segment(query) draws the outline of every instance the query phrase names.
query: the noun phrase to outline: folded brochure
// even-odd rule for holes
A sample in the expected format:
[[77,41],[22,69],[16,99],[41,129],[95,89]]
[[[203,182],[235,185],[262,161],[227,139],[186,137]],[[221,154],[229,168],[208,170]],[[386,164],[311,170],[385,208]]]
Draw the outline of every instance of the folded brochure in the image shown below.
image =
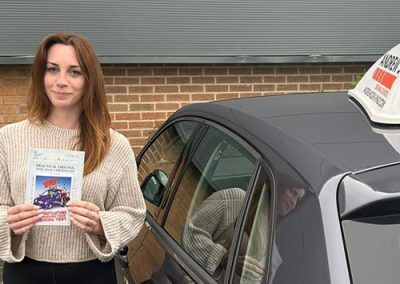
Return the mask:
[[27,171],[26,203],[34,204],[44,210],[44,214],[41,220],[35,224],[40,225],[70,225],[70,218],[66,204],[70,200],[80,200],[83,178],[84,152],[80,151],[61,150],[49,149],[30,148],[28,160]]

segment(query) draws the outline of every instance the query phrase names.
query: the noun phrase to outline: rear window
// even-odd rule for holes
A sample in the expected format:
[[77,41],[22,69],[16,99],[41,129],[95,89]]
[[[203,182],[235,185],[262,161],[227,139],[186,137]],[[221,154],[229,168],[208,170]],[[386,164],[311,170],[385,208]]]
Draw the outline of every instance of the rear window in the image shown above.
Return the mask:
[[352,279],[354,284],[362,283],[362,284],[391,283],[399,283],[400,275],[400,216],[388,216],[384,217],[371,218],[356,220],[346,220],[342,222],[345,238]]
[[[355,176],[357,180],[364,185],[361,190],[355,187],[356,183],[350,186],[346,186],[347,198],[347,204],[359,204],[358,209],[343,218],[347,220],[342,220],[342,225],[352,280],[354,284],[399,283],[400,275],[400,165],[395,165],[362,173]],[[363,200],[367,201],[363,206]]]

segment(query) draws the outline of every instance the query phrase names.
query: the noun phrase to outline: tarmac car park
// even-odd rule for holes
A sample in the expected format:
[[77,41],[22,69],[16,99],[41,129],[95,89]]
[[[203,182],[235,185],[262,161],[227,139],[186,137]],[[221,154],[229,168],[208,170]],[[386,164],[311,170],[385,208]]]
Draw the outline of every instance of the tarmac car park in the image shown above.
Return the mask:
[[[400,278],[400,191],[399,116],[394,115],[399,108],[389,106],[398,90],[395,79],[391,84],[376,75],[377,67],[386,72],[378,60],[353,93],[321,93],[248,98],[190,105],[178,110],[152,137],[137,158],[139,179],[148,209],[146,223],[140,234],[119,257],[120,263],[128,269],[118,269],[126,283],[333,283],[397,283]],[[364,91],[368,88],[381,98],[377,90],[387,89],[385,100],[389,112],[378,112],[383,108]]]

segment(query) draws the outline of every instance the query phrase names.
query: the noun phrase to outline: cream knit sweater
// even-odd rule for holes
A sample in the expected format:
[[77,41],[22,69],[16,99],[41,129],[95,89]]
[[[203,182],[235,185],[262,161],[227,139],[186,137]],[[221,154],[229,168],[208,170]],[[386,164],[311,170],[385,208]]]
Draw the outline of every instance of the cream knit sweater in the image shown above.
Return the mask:
[[129,243],[139,232],[143,224],[146,210],[144,200],[137,179],[137,170],[134,155],[126,138],[111,129],[111,148],[102,163],[92,172],[83,178],[82,200],[94,203],[100,208],[100,217],[106,238],[106,242],[93,234],[89,234],[72,225],[68,226],[35,226],[28,232],[21,236],[11,237],[10,229],[6,220],[8,207],[25,203],[25,195],[28,151],[29,147],[36,148],[61,149],[71,150],[76,142],[79,134],[79,130],[67,130],[58,128],[47,122],[38,125],[25,121],[5,126],[0,129],[0,258],[8,262],[19,262],[26,256],[39,261],[60,262],[80,262],[97,258],[103,261],[111,260],[119,248]]

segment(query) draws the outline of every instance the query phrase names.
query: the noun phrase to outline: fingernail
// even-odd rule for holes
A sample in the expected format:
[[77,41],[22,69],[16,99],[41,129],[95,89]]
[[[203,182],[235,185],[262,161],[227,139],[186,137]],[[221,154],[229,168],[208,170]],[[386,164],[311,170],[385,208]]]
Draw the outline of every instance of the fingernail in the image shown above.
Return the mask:
[[41,218],[45,215],[43,214],[39,214],[38,217]]
[[33,206],[37,209],[40,209],[42,207],[35,205]]
[[70,206],[71,202],[72,201],[69,201],[65,204],[68,206]]

